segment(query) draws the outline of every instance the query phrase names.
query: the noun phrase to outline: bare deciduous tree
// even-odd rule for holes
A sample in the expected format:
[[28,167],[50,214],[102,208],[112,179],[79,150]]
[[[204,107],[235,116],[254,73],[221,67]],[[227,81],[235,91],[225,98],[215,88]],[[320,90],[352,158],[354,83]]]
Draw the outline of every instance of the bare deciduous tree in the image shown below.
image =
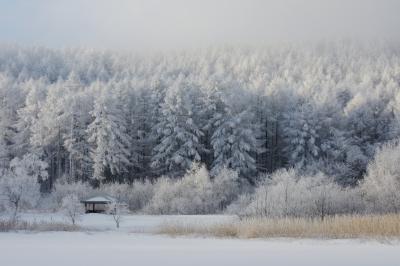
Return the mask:
[[79,219],[80,219],[80,215],[84,213],[84,209],[81,202],[80,202],[78,197],[74,194],[69,194],[62,199],[61,210],[66,217],[71,220],[71,221],[74,226]]
[[107,205],[106,213],[111,215],[112,216],[116,226],[116,228],[120,228],[120,224],[123,218],[123,215],[128,213],[128,210],[126,205],[122,203],[115,201],[113,201]]

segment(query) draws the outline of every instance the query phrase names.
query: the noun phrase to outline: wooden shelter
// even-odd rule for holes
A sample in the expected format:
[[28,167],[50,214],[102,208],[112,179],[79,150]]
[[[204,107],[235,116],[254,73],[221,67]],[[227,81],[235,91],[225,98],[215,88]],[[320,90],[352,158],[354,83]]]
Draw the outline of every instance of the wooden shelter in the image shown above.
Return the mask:
[[89,198],[80,202],[84,203],[86,213],[102,213],[106,212],[108,203],[109,204],[117,201],[116,199],[110,196],[106,195],[100,195],[102,196],[97,196]]

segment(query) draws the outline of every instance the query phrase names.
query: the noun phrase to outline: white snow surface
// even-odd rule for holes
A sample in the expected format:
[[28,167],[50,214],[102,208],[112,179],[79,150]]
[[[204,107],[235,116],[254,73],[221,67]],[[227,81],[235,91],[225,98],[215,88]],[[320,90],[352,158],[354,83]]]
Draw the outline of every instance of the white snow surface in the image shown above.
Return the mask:
[[[172,223],[176,222],[195,225],[198,224],[203,225],[227,222],[237,219],[236,216],[220,215],[123,215],[120,227],[119,232],[140,233],[150,233],[160,225],[164,223]],[[99,231],[115,230],[115,223],[111,215],[92,213],[82,215],[78,223],[82,227]],[[67,218],[60,213],[47,213],[43,214],[33,213],[24,213],[21,217],[22,220],[33,222],[39,222],[43,221],[48,222],[70,222]]]
[[[177,220],[187,223],[213,223],[236,219],[230,216],[149,216],[133,215],[124,217],[121,230],[114,230],[112,218],[106,215],[98,214],[85,215],[80,224],[100,231],[78,232],[60,232],[30,233],[24,232],[0,233],[0,265],[9,266],[56,266],[73,266],[147,265],[201,266],[224,265],[246,265],[250,266],[265,265],[327,266],[332,265],[342,266],[346,265],[357,266],[382,265],[389,266],[399,265],[400,257],[400,242],[381,242],[369,240],[310,240],[278,239],[258,240],[224,239],[193,237],[181,237],[175,238],[150,234],[152,230],[165,221]],[[59,215],[40,214],[25,214],[22,218],[32,220],[51,220],[56,221],[63,218]]]

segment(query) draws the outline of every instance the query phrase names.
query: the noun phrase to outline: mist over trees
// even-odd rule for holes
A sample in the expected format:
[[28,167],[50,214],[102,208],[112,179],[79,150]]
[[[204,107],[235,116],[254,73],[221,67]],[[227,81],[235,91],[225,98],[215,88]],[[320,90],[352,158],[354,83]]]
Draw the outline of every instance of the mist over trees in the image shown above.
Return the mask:
[[[56,182],[83,184],[88,183],[96,188],[105,183],[137,184],[138,193],[143,189],[145,197],[149,197],[151,184],[137,181],[154,180],[162,176],[167,190],[181,189],[192,184],[185,183],[178,187],[173,180],[189,174],[194,164],[201,165],[216,185],[214,193],[222,195],[214,208],[224,208],[239,195],[238,184],[257,185],[276,171],[296,171],[297,176],[310,176],[303,182],[294,177],[293,186],[302,186],[315,189],[312,199],[316,203],[312,212],[330,212],[329,206],[321,205],[329,195],[326,190],[344,193],[342,189],[355,186],[362,180],[378,148],[400,136],[400,49],[394,44],[364,44],[344,41],[309,45],[290,45],[275,47],[220,48],[142,56],[115,52],[80,49],[55,50],[37,47],[0,46],[0,172],[7,178],[14,164],[34,157],[32,167],[41,172],[37,179],[43,192],[54,191]],[[386,163],[396,166],[392,157],[380,150],[380,154],[368,169],[366,186],[376,187],[374,177],[384,171],[379,165],[388,158],[392,158]],[[274,184],[265,191],[279,194],[281,182],[282,178],[270,178]],[[226,194],[221,187],[228,180],[234,180],[235,184],[225,184],[235,192]],[[284,208],[279,211],[296,212],[295,207],[279,202]],[[257,212],[275,212],[267,206],[258,207]],[[159,202],[148,207],[156,210],[165,199],[160,196]],[[133,205],[143,208],[141,199],[131,199]]]

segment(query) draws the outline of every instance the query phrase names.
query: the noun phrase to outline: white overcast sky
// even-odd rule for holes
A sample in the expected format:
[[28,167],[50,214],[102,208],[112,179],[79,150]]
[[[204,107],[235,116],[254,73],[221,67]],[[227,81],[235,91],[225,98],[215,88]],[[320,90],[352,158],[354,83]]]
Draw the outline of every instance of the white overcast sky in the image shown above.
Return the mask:
[[52,47],[81,46],[117,49],[173,49],[185,47],[197,47],[228,44],[254,44],[287,41],[302,41],[343,38],[362,39],[400,39],[400,0],[192,0],[0,0],[0,42],[15,43],[26,45],[42,45]]

